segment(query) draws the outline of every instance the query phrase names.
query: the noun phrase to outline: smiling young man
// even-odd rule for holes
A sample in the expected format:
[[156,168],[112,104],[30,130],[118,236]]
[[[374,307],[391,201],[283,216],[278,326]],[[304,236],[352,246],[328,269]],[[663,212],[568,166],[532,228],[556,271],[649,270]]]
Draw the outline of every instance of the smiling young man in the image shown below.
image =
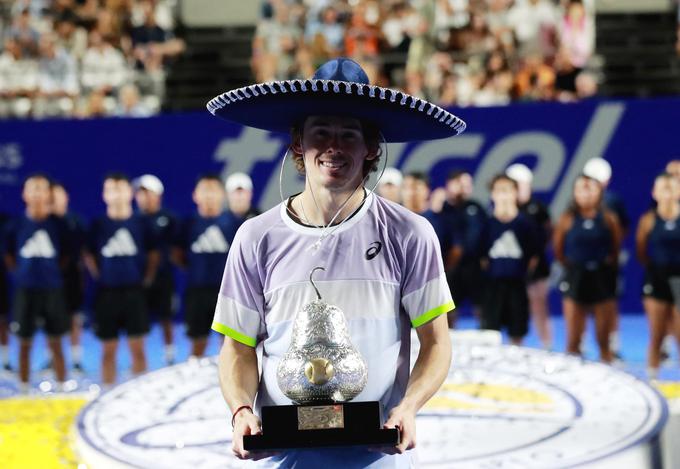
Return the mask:
[[[377,167],[382,154],[380,141],[390,142],[441,138],[462,132],[464,123],[448,112],[429,103],[395,91],[369,86],[367,76],[357,63],[339,58],[323,65],[311,80],[294,80],[247,87],[220,95],[207,105],[214,114],[251,126],[279,132],[292,128],[290,150],[297,168],[306,177],[305,189],[265,213],[245,222],[236,234],[228,256],[212,328],[226,335],[219,357],[220,380],[223,395],[234,416],[233,451],[241,459],[260,459],[263,467],[409,467],[414,464],[415,414],[438,389],[449,370],[452,353],[445,314],[454,308],[448,288],[435,232],[426,219],[363,188],[368,177]],[[277,386],[276,368],[291,344],[293,320],[300,309],[316,297],[307,280],[313,268],[320,266],[326,269],[314,277],[325,300],[339,307],[346,317],[352,343],[367,362],[367,386],[353,401],[380,401],[386,418],[385,427],[401,427],[400,445],[375,451],[353,448],[284,451],[274,456],[244,451],[242,436],[262,431],[257,410],[264,405],[286,405],[292,403]],[[415,366],[410,373],[410,327],[416,328],[421,347]],[[255,347],[262,346],[261,375]]]

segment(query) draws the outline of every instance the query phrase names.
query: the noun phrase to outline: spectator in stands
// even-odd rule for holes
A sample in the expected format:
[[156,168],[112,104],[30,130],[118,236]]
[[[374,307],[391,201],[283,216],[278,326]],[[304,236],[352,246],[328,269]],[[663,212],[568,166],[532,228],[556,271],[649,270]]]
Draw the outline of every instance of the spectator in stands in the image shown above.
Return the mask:
[[550,265],[547,254],[548,245],[552,236],[552,226],[548,207],[541,201],[532,195],[532,188],[533,174],[527,166],[518,163],[509,166],[505,173],[517,183],[519,209],[522,214],[534,223],[536,236],[536,250],[537,261],[529,270],[527,292],[529,303],[529,308],[534,326],[538,334],[543,349],[551,351],[553,346],[552,331],[548,301],[549,287],[548,279],[550,275]]
[[531,54],[525,58],[521,67],[516,76],[515,85],[515,94],[517,99],[529,101],[545,100],[549,100],[554,96],[555,71],[545,63],[544,58],[539,54]]
[[391,168],[385,168],[377,188],[377,193],[381,196],[395,203],[401,203],[401,187],[403,179],[402,173],[398,169],[389,167]]
[[300,28],[291,21],[290,8],[284,3],[277,3],[274,9],[274,17],[260,23],[257,28],[253,42],[253,50],[252,67],[257,80],[266,81],[289,78],[295,61],[295,53],[302,35]]
[[73,113],[74,107],[74,101],[79,91],[79,87],[76,61],[65,49],[56,47],[56,41],[53,35],[45,34],[40,41],[41,58],[39,64],[38,93],[39,97],[35,104],[35,111],[37,116],[52,115],[69,115]]
[[666,172],[667,172],[672,175],[680,182],[680,159],[675,159],[668,162],[666,168]]
[[559,28],[560,42],[560,46],[569,62],[578,73],[586,66],[593,53],[595,44],[595,30],[592,18],[588,15],[584,6],[582,0],[569,0],[565,13],[561,20]]
[[40,34],[38,32],[32,25],[32,18],[29,9],[23,9],[15,18],[8,32],[7,37],[14,40],[22,50],[22,56],[32,57],[38,55],[38,46],[40,38]]
[[610,348],[610,335],[615,319],[616,288],[614,279],[616,274],[622,236],[617,216],[602,205],[603,190],[599,182],[585,175],[580,175],[574,183],[572,204],[560,218],[554,230],[553,243],[556,258],[564,268],[564,276],[559,286],[563,299],[563,308],[567,329],[567,353],[581,355],[581,342],[585,330],[587,313],[591,309],[595,317],[595,335],[600,351],[600,360],[609,363],[614,358]]
[[177,265],[187,270],[187,285],[184,297],[185,320],[187,325],[186,332],[192,343],[191,356],[199,357],[204,355],[210,333],[214,313],[218,299],[223,271],[230,245],[241,222],[232,217],[225,216],[223,209],[226,189],[218,175],[202,175],[198,180],[193,193],[193,199],[197,207],[197,213],[186,219],[181,225],[173,252],[173,258]]
[[518,184],[506,174],[495,176],[490,185],[491,198],[493,203],[493,212],[485,226],[481,238],[481,264],[488,277],[488,281],[485,285],[482,303],[481,329],[499,330],[506,328],[512,344],[521,345],[524,336],[528,333],[529,315],[529,303],[527,293],[527,280],[528,272],[533,270],[537,262],[538,245],[536,238],[536,226],[518,208]]
[[129,179],[121,173],[110,173],[105,178],[103,185],[103,198],[106,205],[106,214],[93,222],[89,230],[84,261],[91,275],[97,283],[97,295],[94,308],[94,332],[103,343],[102,366],[102,381],[106,387],[113,385],[116,379],[116,355],[120,331],[125,330],[132,360],[132,371],[136,374],[144,372],[147,366],[143,340],[150,329],[143,288],[152,284],[160,259],[153,233],[147,223],[133,212],[132,206],[133,192]]
[[333,6],[327,6],[321,13],[320,18],[308,18],[307,27],[305,31],[305,39],[310,42],[317,41],[321,41],[333,57],[343,52],[343,47],[345,31],[345,26],[341,23],[338,10]]
[[175,348],[173,334],[173,318],[175,311],[173,306],[174,288],[174,274],[170,259],[171,250],[177,232],[178,220],[174,214],[162,206],[162,200],[164,189],[162,182],[155,176],[151,174],[146,174],[134,180],[135,198],[139,213],[149,226],[160,255],[159,265],[152,283],[145,286],[145,291],[147,311],[152,315],[157,315],[163,331],[164,353],[165,364],[172,365],[175,361]]
[[54,31],[56,34],[56,42],[58,47],[62,47],[65,50],[77,60],[81,60],[87,49],[88,43],[88,38],[87,31],[83,28],[77,25],[78,17],[70,10],[68,10],[54,20]]
[[89,33],[89,46],[83,57],[81,69],[81,80],[84,91],[101,93],[106,95],[111,94],[115,94],[128,78],[128,69],[126,61],[121,51],[115,49],[107,38],[102,37],[96,29]]
[[555,33],[557,14],[555,7],[549,0],[526,0],[515,2],[508,12],[508,23],[512,28],[516,39],[519,44],[519,53],[523,56],[539,54],[544,55],[549,55],[554,52]]
[[656,208],[649,211],[642,216],[638,225],[636,239],[637,254],[646,271],[643,293],[643,303],[649,321],[650,337],[647,362],[649,379],[656,379],[661,359],[662,344],[671,324],[671,331],[680,345],[680,323],[678,317],[680,308],[680,182],[670,174],[664,173],[655,178],[652,195],[656,203]]
[[147,76],[151,79],[155,95],[162,96],[164,92],[163,84],[164,80],[163,66],[167,59],[175,57],[183,52],[185,48],[184,41],[173,37],[173,35],[156,24],[153,3],[148,0],[141,4],[143,8],[144,22],[141,26],[133,28],[131,32],[131,37],[133,49],[132,53],[137,62],[137,68],[145,71]]
[[13,330],[20,340],[19,359],[19,372],[22,391],[28,392],[30,380],[30,362],[33,337],[39,324],[43,327],[48,338],[47,343],[52,355],[54,372],[58,383],[64,383],[66,376],[66,371],[61,338],[69,329],[69,319],[64,302],[61,266],[65,263],[70,255],[66,229],[62,221],[51,214],[50,180],[43,174],[35,174],[26,179],[23,186],[22,198],[26,206],[25,213],[12,221],[6,229],[4,247],[4,256],[9,270],[13,273],[15,289],[13,297]]
[[64,185],[56,181],[52,181],[51,185],[52,205],[52,214],[61,219],[65,226],[70,255],[62,268],[64,284],[64,298],[70,321],[70,337],[72,369],[76,372],[83,372],[81,339],[84,316],[82,309],[84,298],[84,273],[80,255],[85,243],[86,226],[82,218],[73,212],[69,210],[69,195]]
[[120,117],[147,117],[154,113],[152,109],[140,100],[140,95],[139,90],[136,85],[129,83],[120,88],[119,94],[119,101],[114,114]]
[[25,56],[18,42],[13,39],[6,39],[5,44],[5,50],[0,57],[0,117],[26,117],[32,109],[32,100],[36,92],[38,83],[38,61]]

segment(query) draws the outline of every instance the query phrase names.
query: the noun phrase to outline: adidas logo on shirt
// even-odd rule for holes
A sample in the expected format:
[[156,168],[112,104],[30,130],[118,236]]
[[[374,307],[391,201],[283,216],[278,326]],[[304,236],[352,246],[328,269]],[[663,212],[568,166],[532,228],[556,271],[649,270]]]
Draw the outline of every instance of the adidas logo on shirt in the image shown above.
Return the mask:
[[191,251],[198,254],[209,253],[226,253],[229,249],[229,244],[224,237],[222,232],[216,225],[212,225],[203,232],[191,246]]
[[38,230],[28,239],[20,250],[19,253],[22,258],[54,258],[56,255],[56,251],[47,232],[42,229]]
[[126,228],[119,228],[111,238],[107,242],[101,250],[102,255],[107,258],[129,256],[135,256],[138,252],[137,247],[131,234]]
[[489,257],[495,259],[504,258],[521,259],[523,252],[513,231],[506,231],[495,241],[489,252]]

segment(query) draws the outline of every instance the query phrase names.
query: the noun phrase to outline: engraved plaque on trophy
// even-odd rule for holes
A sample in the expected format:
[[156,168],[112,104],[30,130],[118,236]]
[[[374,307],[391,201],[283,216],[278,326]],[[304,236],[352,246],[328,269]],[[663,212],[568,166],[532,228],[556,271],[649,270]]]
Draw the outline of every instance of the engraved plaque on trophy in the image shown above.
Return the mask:
[[340,309],[323,301],[311,278],[315,271],[324,268],[317,267],[310,274],[310,280],[318,298],[307,305],[295,315],[291,346],[277,368],[277,379],[280,390],[296,404],[279,406],[265,406],[261,409],[262,435],[244,435],[244,448],[249,451],[344,446],[396,446],[400,440],[399,429],[383,429],[380,402],[349,402],[363,390],[367,381],[367,367],[363,358],[351,343],[345,316]]

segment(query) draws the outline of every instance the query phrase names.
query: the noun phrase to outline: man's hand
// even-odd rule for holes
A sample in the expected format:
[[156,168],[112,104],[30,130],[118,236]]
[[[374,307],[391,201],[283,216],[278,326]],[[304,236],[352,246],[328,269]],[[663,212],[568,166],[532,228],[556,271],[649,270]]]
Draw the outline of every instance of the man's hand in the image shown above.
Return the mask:
[[273,452],[249,452],[244,449],[243,439],[244,435],[256,435],[262,433],[260,419],[249,410],[243,410],[237,414],[234,424],[232,450],[236,457],[242,460],[258,460],[272,456],[279,453]]
[[400,436],[401,440],[399,445],[389,448],[381,448],[381,451],[387,454],[401,454],[408,450],[415,448],[416,444],[416,411],[415,407],[406,406],[403,402],[398,406],[393,408],[386,423],[384,424],[384,428],[393,428],[398,427],[400,430]]

